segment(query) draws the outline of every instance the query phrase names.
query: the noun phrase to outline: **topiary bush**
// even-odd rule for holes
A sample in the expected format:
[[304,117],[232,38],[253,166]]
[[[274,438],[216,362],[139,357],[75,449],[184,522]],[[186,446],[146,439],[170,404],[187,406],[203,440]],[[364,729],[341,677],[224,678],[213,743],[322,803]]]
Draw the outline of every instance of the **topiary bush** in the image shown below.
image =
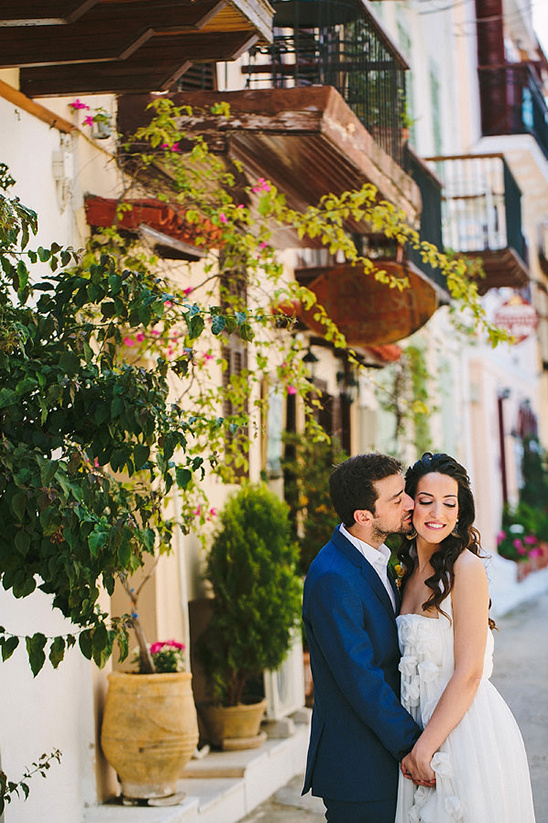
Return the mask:
[[220,515],[220,521],[207,562],[206,577],[211,583],[214,594],[211,618],[198,643],[197,651],[212,689],[214,702],[229,706],[242,702],[248,680],[260,676],[265,669],[275,669],[281,665],[290,646],[292,630],[300,619],[302,588],[296,569],[299,555],[297,546],[292,540],[287,505],[264,485],[247,484],[228,500]]

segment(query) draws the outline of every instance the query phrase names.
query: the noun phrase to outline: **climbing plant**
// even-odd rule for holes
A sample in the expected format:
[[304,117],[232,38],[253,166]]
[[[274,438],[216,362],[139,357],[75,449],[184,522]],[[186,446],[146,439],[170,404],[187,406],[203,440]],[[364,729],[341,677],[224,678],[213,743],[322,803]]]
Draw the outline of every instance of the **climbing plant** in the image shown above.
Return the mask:
[[[189,112],[162,98],[156,103],[151,122],[118,147],[123,186],[116,223],[94,234],[81,253],[53,242],[49,248],[30,246],[37,229],[37,215],[8,193],[14,182],[5,166],[0,169],[0,411],[2,427],[0,446],[0,573],[3,587],[22,599],[39,587],[74,625],[75,633],[48,639],[39,631],[24,639],[33,673],[37,675],[47,658],[57,667],[67,648],[77,643],[83,654],[103,666],[117,640],[123,657],[127,652],[127,629],[138,626],[138,616],[130,613],[112,618],[99,606],[100,589],[112,593],[117,578],[124,580],[142,565],[147,554],[169,551],[174,525],[165,513],[165,501],[175,487],[181,491],[184,530],[209,517],[206,502],[196,505],[205,471],[218,473],[224,479],[231,477],[227,449],[244,462],[246,445],[259,431],[262,382],[269,379],[313,404],[299,337],[291,334],[291,318],[276,312],[281,302],[296,300],[313,314],[334,346],[345,347],[345,340],[311,292],[286,279],[273,242],[275,232],[290,229],[302,237],[312,237],[356,266],[357,276],[375,277],[394,289],[408,288],[407,280],[392,277],[361,256],[344,224],[349,217],[419,249],[424,259],[441,268],[454,297],[466,305],[493,344],[502,336],[485,318],[475,289],[458,260],[448,260],[407,225],[400,211],[379,199],[373,185],[338,196],[330,195],[302,213],[288,207],[283,196],[263,178],[246,185],[210,151],[202,138],[181,128]],[[205,252],[198,271],[190,265],[170,270],[144,246],[119,231],[119,221],[137,194],[151,196],[173,208],[194,231],[194,243]],[[247,365],[227,378],[226,349],[236,341],[247,353]],[[2,659],[10,658],[22,639],[0,626]],[[227,116],[225,106],[213,109],[218,118]]]

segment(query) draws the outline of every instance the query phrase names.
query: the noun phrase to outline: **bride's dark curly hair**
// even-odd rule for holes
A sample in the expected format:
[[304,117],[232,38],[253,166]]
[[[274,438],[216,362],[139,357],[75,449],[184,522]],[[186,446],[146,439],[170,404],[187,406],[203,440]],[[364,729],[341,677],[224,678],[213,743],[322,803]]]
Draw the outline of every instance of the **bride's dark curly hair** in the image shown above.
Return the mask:
[[[408,468],[405,477],[405,490],[411,497],[415,498],[418,482],[425,475],[435,472],[455,478],[458,485],[458,520],[456,526],[456,536],[452,533],[440,543],[440,547],[432,556],[430,561],[435,573],[425,581],[427,587],[432,590],[432,595],[421,605],[425,611],[432,607],[445,614],[439,606],[454,586],[454,565],[458,556],[467,549],[479,557],[482,552],[479,533],[473,525],[475,518],[475,506],[468,475],[464,467],[448,454],[427,452],[412,466]],[[417,561],[415,540],[404,540],[398,551],[398,556],[404,569],[402,589],[413,572]],[[495,626],[490,619],[490,625]]]

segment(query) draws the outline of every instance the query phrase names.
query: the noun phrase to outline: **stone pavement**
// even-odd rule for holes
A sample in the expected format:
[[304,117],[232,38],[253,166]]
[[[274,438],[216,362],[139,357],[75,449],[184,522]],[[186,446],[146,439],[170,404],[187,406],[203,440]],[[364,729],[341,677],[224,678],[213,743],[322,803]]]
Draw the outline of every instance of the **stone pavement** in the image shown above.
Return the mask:
[[[495,650],[493,682],[508,703],[520,726],[529,758],[535,803],[536,823],[548,823],[548,592],[521,604],[504,616],[497,618],[498,631],[495,635]],[[310,796],[300,797],[302,776],[291,781],[241,821],[241,823],[325,823],[322,800]]]

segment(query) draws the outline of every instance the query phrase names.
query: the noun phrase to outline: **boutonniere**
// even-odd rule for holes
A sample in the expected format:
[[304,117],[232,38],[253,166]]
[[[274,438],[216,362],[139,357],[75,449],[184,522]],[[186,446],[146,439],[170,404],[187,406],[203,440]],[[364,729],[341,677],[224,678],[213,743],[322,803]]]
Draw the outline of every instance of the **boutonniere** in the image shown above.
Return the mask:
[[391,564],[391,568],[394,580],[399,590],[401,588],[402,580],[404,573],[404,569],[400,563],[396,563],[392,565]]

